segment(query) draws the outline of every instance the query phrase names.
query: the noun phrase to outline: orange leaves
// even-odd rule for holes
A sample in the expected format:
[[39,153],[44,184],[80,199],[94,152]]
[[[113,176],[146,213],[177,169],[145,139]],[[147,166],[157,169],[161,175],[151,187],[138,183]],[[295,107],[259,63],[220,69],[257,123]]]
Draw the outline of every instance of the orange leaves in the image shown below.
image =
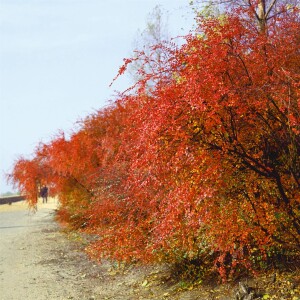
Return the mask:
[[43,163],[41,159],[37,157],[31,160],[22,158],[15,162],[13,173],[9,175],[8,179],[17,187],[21,194],[25,196],[30,206],[35,206],[37,202],[41,185],[47,183],[47,181],[43,180],[47,175],[47,169],[43,168]]
[[[299,206],[300,192],[300,137],[299,88],[300,84],[299,63],[299,22],[295,17],[270,24],[268,36],[259,33],[247,22],[230,13],[224,18],[211,18],[202,21],[199,31],[186,37],[186,43],[180,47],[159,45],[151,50],[163,49],[166,57],[160,64],[151,60],[153,54],[140,53],[139,59],[144,63],[139,73],[144,76],[136,84],[129,95],[122,94],[112,105],[88,117],[80,123],[80,128],[67,141],[62,134],[48,144],[39,146],[32,161],[17,161],[12,178],[30,197],[34,197],[37,182],[47,181],[58,194],[62,205],[62,217],[78,228],[83,227],[90,232],[98,234],[100,238],[91,248],[91,253],[99,257],[105,256],[121,260],[167,260],[174,263],[184,257],[192,259],[204,252],[214,258],[221,276],[228,276],[231,268],[243,267],[247,269],[252,266],[254,254],[287,247],[299,253],[300,235]],[[123,73],[131,60],[127,59],[118,75]]]

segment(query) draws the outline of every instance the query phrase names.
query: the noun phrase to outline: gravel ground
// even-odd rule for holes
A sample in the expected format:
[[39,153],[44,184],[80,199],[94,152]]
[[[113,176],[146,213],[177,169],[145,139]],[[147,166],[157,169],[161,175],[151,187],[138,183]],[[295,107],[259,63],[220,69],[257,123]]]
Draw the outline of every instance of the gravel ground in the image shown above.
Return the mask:
[[40,204],[37,213],[29,212],[25,203],[16,203],[9,205],[0,206],[0,300],[53,299],[94,299],[93,294],[94,287],[90,279],[85,277],[81,270],[78,269],[77,261],[81,261],[86,262],[86,267],[93,268],[92,262],[88,261],[84,253],[76,249],[72,243],[61,232],[57,224],[53,222],[54,210],[56,205],[54,200],[47,204]]

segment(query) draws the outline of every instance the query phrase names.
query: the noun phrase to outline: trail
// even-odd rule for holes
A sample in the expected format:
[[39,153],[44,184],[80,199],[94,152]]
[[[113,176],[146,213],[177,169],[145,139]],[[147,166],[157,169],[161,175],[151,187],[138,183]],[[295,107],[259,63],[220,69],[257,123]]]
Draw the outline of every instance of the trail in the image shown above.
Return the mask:
[[10,206],[6,205],[0,207],[0,300],[24,300],[35,299],[39,300],[48,299],[94,299],[92,294],[89,293],[78,279],[79,274],[72,268],[65,269],[62,265],[64,253],[67,242],[63,243],[63,239],[59,239],[57,225],[53,220],[55,206],[55,199],[50,203],[41,205],[37,212],[33,213],[28,210],[25,203],[14,203]]

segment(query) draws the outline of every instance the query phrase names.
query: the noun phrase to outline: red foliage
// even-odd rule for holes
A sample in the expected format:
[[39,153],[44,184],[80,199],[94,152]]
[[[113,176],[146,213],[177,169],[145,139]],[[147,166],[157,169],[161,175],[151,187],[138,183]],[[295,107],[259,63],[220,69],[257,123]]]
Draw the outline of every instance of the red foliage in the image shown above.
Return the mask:
[[29,206],[33,208],[36,204],[38,199],[40,186],[42,185],[41,178],[44,178],[45,171],[40,162],[39,159],[35,158],[31,160],[21,157],[15,162],[13,174],[9,176],[9,179],[14,181],[15,186],[21,193],[23,195],[27,198]]
[[[278,17],[269,23],[267,32],[259,32],[250,24],[233,13],[221,18],[210,18],[202,21],[197,32],[186,37],[186,43],[178,49],[173,44],[163,51],[170,56],[150,74],[143,74],[143,79],[135,85],[137,89],[130,96],[122,94],[115,103],[82,121],[80,129],[67,140],[60,135],[50,143],[39,147],[33,160],[19,160],[14,167],[13,179],[31,200],[36,198],[36,182],[49,181],[60,198],[62,215],[72,225],[98,234],[100,238],[89,250],[96,257],[106,256],[121,260],[140,260],[144,261],[163,260],[174,262],[187,258],[194,259],[208,253],[215,259],[215,265],[223,277],[230,275],[227,271],[238,266],[250,268],[257,253],[264,255],[275,249],[300,252],[300,234],[300,76],[299,41],[300,24],[297,13],[292,12],[283,18]],[[140,58],[146,62],[152,59],[141,52]],[[122,74],[131,60],[125,60],[125,65],[119,70]]]

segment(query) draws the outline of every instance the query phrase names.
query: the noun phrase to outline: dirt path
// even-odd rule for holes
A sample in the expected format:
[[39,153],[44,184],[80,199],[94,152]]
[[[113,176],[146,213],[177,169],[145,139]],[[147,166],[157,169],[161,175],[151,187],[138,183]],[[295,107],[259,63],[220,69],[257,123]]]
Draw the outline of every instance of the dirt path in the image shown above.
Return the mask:
[[1,207],[0,218],[0,228],[1,232],[0,245],[0,298],[4,300],[13,299],[71,299],[73,288],[70,288],[68,281],[61,282],[62,277],[58,266],[46,264],[57,254],[51,248],[51,234],[57,231],[56,225],[52,222],[52,217],[55,205],[53,203],[45,205],[39,209],[37,213],[30,213],[24,203],[15,203],[10,206],[5,206]]
[[[10,206],[6,205],[0,207],[0,300],[6,300],[35,299],[39,300],[48,299],[94,299],[93,294],[92,287],[78,267],[73,265],[78,260],[83,260],[89,267],[91,263],[87,260],[83,253],[76,251],[72,247],[72,243],[67,240],[59,231],[58,225],[53,222],[55,204],[52,199],[52,203],[41,205],[35,214],[29,212],[24,203],[15,203]],[[75,261],[72,261],[72,256],[75,252]]]

